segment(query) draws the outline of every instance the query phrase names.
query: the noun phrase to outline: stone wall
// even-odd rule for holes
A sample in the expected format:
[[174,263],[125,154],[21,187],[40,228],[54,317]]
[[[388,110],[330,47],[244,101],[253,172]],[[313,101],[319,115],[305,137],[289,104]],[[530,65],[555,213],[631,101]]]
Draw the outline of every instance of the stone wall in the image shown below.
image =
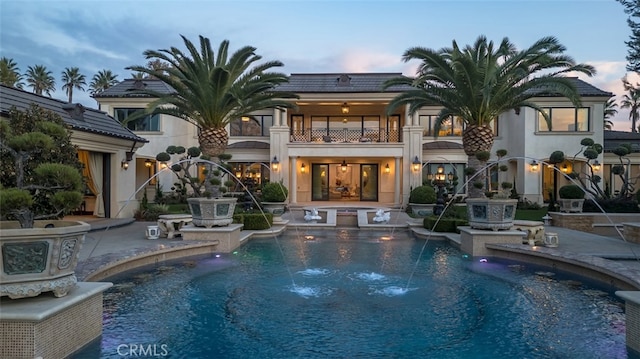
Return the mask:
[[625,223],[623,224],[624,232],[625,239],[630,242],[636,243],[640,243],[640,222],[636,223]]

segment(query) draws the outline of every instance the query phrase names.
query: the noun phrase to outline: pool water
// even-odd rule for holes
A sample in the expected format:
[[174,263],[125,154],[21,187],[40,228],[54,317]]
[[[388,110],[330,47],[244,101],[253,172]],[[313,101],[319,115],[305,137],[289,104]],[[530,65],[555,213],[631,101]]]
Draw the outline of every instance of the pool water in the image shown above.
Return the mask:
[[[104,329],[102,337],[78,353],[73,358],[162,357],[177,358],[557,358],[627,358],[622,304],[611,295],[571,278],[530,266],[489,259],[482,261],[468,258],[458,250],[441,241],[415,239],[405,232],[395,232],[392,240],[388,240],[389,233],[348,230],[303,232],[291,230],[276,238],[253,239],[235,252],[193,261],[187,260],[112,279],[115,285],[105,295]],[[314,240],[304,240],[309,233]]]

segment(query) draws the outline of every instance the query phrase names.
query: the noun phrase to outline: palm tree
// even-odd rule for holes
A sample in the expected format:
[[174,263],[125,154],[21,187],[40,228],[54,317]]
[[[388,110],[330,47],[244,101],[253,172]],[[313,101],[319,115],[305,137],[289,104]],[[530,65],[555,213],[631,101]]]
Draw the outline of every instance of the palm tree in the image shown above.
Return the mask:
[[[292,94],[272,91],[277,85],[288,82],[288,76],[282,73],[268,72],[271,68],[284,66],[280,61],[269,61],[262,63],[256,63],[263,58],[255,53],[256,47],[244,46],[229,56],[229,41],[225,40],[220,43],[216,57],[213,51],[208,38],[199,35],[201,53],[191,41],[181,35],[188,52],[184,53],[176,47],[156,51],[148,50],[144,52],[146,59],[156,59],[169,64],[165,67],[131,66],[126,69],[143,73],[152,78],[156,78],[173,88],[175,92],[168,94],[147,90],[140,91],[157,98],[148,105],[146,113],[153,113],[171,115],[193,124],[199,128],[198,139],[202,153],[215,161],[219,160],[219,156],[226,150],[229,136],[226,127],[233,120],[254,111],[269,108],[291,108],[295,105],[286,98],[298,98]],[[218,189],[207,180],[205,190],[217,197]]]
[[12,58],[2,57],[0,60],[0,84],[21,89],[23,88],[22,77],[16,63],[14,62]]
[[104,69],[100,71],[94,75],[90,84],[90,93],[93,95],[105,90],[114,85],[118,83],[117,76],[113,74],[111,70]]
[[[565,96],[577,107],[582,102],[572,80],[561,75],[571,72],[579,72],[592,76],[596,70],[590,65],[578,64],[570,57],[564,54],[565,48],[555,37],[544,37],[528,48],[519,50],[505,37],[497,47],[484,36],[480,36],[473,45],[460,48],[454,39],[452,47],[437,50],[420,47],[409,48],[403,55],[403,61],[421,60],[415,79],[402,76],[386,81],[384,88],[399,85],[407,85],[414,88],[395,97],[388,106],[388,112],[392,113],[399,106],[408,105],[411,114],[424,106],[436,104],[442,106],[435,124],[435,134],[439,131],[441,124],[453,116],[460,118],[465,125],[462,141],[464,150],[468,157],[468,166],[477,170],[484,167],[493,146],[494,134],[489,124],[502,113],[513,109],[518,110],[522,107],[532,108],[542,113],[550,129],[552,124],[547,113],[530,100],[542,93],[556,93]],[[469,189],[469,197],[484,197],[483,189],[474,186]],[[484,183],[485,175],[482,170],[476,173],[476,182]]]
[[41,95],[44,93],[49,96],[51,96],[51,92],[55,90],[55,80],[53,76],[51,71],[47,70],[46,66],[42,65],[37,65],[33,66],[29,66],[26,72],[26,81],[33,90],[37,95]]
[[617,114],[618,110],[616,109],[617,105],[614,98],[610,98],[605,104],[604,111],[604,121],[603,126],[604,130],[612,130],[613,128],[613,122],[608,119],[613,117]]
[[640,117],[640,83],[635,86],[628,82],[626,75],[622,80],[624,88],[627,93],[623,97],[621,103],[621,109],[629,109],[629,119],[632,121],[631,132],[637,132],[638,130],[637,124]]
[[68,96],[68,102],[72,104],[73,88],[84,91],[84,85],[86,85],[85,79],[85,75],[79,73],[79,67],[73,67],[71,68],[66,68],[62,73],[62,80],[64,84],[61,89],[65,90]]

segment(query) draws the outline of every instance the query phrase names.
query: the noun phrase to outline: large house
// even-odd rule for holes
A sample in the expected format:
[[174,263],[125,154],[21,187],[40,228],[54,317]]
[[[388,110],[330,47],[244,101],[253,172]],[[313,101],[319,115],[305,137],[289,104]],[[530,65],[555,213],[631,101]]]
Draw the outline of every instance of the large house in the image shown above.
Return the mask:
[[106,113],[77,104],[73,104],[2,85],[0,85],[0,120],[8,117],[12,107],[23,112],[33,104],[50,111],[60,116],[71,129],[71,142],[77,147],[79,159],[84,165],[83,173],[87,184],[83,205],[77,209],[76,214],[91,214],[98,217],[116,218],[130,218],[139,207],[134,195],[134,171],[127,171],[136,151],[149,141],[132,132]]
[[[271,109],[249,114],[233,121],[228,128],[230,135],[228,150],[235,176],[244,180],[265,181],[281,181],[290,189],[289,202],[294,205],[358,202],[381,206],[402,207],[407,204],[410,189],[431,178],[440,166],[449,178],[460,178],[453,194],[465,196],[464,169],[468,158],[461,149],[463,124],[454,117],[435,134],[433,124],[440,107],[427,106],[413,114],[404,109],[387,115],[387,105],[391,99],[408,88],[399,87],[382,90],[382,84],[400,73],[312,73],[291,75],[289,83],[279,86],[276,90],[299,94],[295,110]],[[583,166],[585,158],[580,154],[580,140],[588,136],[598,143],[604,143],[603,119],[604,103],[613,95],[576,78],[572,78],[582,99],[582,106],[575,109],[569,100],[559,95],[545,94],[532,100],[549,112],[553,126],[549,129],[542,116],[528,108],[515,109],[501,114],[492,124],[495,135],[494,150],[506,149],[509,155],[499,163],[509,166],[507,172],[491,172],[488,185],[493,189],[502,181],[512,182],[520,195],[533,202],[543,203],[554,189],[553,168],[543,165],[553,151],[560,150],[571,156],[578,153],[574,166]],[[156,115],[125,123],[129,129],[150,141],[136,153],[136,186],[142,185],[150,178],[162,191],[169,192],[175,180],[170,171],[161,171],[166,164],[156,162],[155,156],[169,145],[197,146],[197,129],[185,121],[165,115]],[[124,121],[130,113],[146,106],[153,99],[135,92],[146,87],[169,94],[173,90],[155,79],[128,79],[94,96],[101,109],[118,120]],[[600,175],[615,187],[609,168],[614,158],[603,154],[598,158]],[[571,161],[557,165],[562,170],[571,171]],[[640,161],[636,157],[633,171],[637,176],[640,171]],[[555,188],[567,181],[560,175]],[[494,153],[491,161],[498,160]]]

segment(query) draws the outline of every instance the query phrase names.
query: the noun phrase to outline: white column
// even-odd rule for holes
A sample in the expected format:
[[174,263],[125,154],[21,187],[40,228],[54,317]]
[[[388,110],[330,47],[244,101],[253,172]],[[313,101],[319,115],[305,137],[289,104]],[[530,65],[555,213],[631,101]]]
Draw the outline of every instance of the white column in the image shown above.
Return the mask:
[[395,171],[394,178],[394,206],[396,207],[400,205],[401,203],[401,198],[400,196],[402,179],[401,178],[401,158],[399,157],[395,157],[394,167]]
[[296,204],[297,202],[297,158],[295,157],[291,157],[290,162],[291,162],[290,171],[289,170],[291,180],[290,181],[289,194],[290,200],[290,204]]

